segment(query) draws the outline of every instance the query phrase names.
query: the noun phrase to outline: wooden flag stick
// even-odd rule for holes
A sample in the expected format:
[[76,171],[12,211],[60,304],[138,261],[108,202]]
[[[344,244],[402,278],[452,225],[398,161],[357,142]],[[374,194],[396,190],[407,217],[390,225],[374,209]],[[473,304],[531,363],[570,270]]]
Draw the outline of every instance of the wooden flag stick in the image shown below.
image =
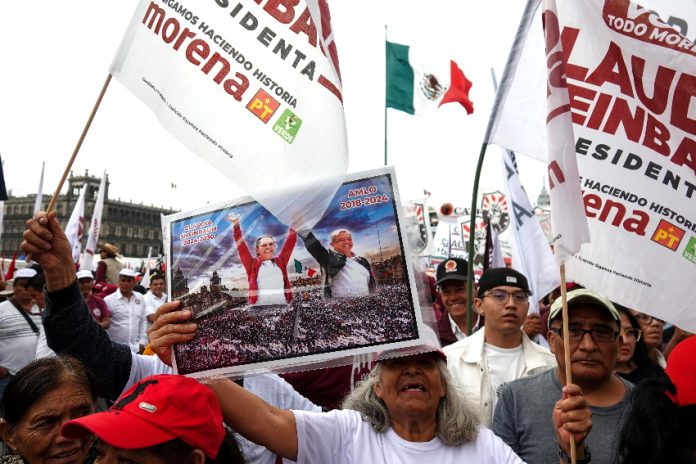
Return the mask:
[[[569,330],[567,298],[565,267],[565,263],[560,264],[561,293],[562,303],[562,317],[563,337],[564,351],[565,367],[566,385],[571,384],[572,382],[571,357],[570,353]],[[570,433],[570,449],[571,463],[575,464],[577,459],[577,454],[574,434]]]
[[70,171],[83,142],[104,96],[112,77],[109,73],[103,85],[100,93],[96,101],[73,152],[60,181],[45,212],[49,212],[53,209],[58,198],[61,190]]
[[[113,76],[109,73],[104,83],[88,119],[77,143],[56,189],[46,210],[47,213],[53,209],[58,198],[61,190],[70,171],[83,142],[104,96],[112,77]],[[27,264],[31,261],[31,254],[27,254],[26,259]]]

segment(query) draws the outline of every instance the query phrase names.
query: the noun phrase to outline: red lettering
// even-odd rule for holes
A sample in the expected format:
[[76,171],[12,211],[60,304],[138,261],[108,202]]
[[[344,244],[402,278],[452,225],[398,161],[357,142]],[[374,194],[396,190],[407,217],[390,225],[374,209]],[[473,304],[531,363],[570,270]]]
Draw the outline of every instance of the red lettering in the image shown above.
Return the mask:
[[696,135],[696,119],[689,118],[688,114],[692,99],[696,96],[696,77],[688,74],[682,74],[676,85],[673,97],[673,104],[670,122],[675,126],[693,135]]
[[294,22],[290,28],[291,31],[297,34],[304,33],[307,37],[309,42],[313,47],[317,47],[317,31],[313,21],[312,21],[310,12],[308,8],[305,8],[298,19]]
[[590,210],[590,208],[597,210],[601,209],[602,203],[601,199],[598,195],[592,194],[587,194],[583,196],[583,200],[585,208],[585,213],[587,217],[592,218],[596,217],[595,212]]
[[604,127],[604,132],[615,135],[620,124],[624,128],[627,138],[635,142],[638,142],[642,133],[643,123],[645,116],[645,110],[637,105],[635,115],[633,116],[626,100],[617,98],[612,108],[607,122]]
[[193,64],[197,66],[201,64],[202,60],[204,60],[208,58],[210,51],[210,46],[204,40],[196,39],[191,42],[187,48],[185,53],[188,60]]
[[642,143],[645,147],[649,148],[664,156],[670,156],[670,148],[667,142],[668,142],[671,137],[668,128],[657,119],[650,114],[648,114],[644,136]]
[[691,168],[696,176],[696,142],[693,140],[685,137],[681,142],[674,154],[671,161],[680,166],[684,166],[685,165]]
[[556,180],[559,185],[564,183],[565,179],[562,170],[557,161],[553,160],[548,164],[549,180],[550,189],[553,189],[557,183],[553,181]]
[[645,60],[636,56],[631,56],[631,63],[636,93],[641,102],[651,111],[656,114],[661,114],[665,111],[672,82],[677,71],[659,65],[653,85],[653,94],[652,98],[648,98],[645,93],[644,83],[643,80],[644,76]]
[[561,40],[564,58],[566,63],[565,65],[566,77],[575,80],[584,81],[588,71],[586,67],[576,65],[570,62],[570,57],[580,31],[579,29],[567,27],[565,26],[561,35]]
[[[293,20],[295,16],[295,8],[298,4],[300,0],[270,0],[264,5],[263,9],[275,19],[283,24],[290,24]],[[258,4],[261,0],[257,0]]]
[[600,86],[607,82],[617,85],[620,89],[621,93],[630,97],[635,96],[632,89],[630,77],[619,46],[611,42],[605,56],[602,61],[592,73],[587,77],[586,82],[595,85]]

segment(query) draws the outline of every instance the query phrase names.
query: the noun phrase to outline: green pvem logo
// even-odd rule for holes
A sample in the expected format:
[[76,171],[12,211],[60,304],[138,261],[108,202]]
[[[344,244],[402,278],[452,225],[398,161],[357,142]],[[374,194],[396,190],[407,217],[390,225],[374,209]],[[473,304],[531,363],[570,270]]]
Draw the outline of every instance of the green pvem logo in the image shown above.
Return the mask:
[[696,237],[692,236],[689,241],[683,252],[683,257],[692,263],[696,265]]
[[273,127],[273,131],[286,141],[287,143],[292,144],[295,139],[303,121],[296,115],[288,109],[285,109],[284,111]]

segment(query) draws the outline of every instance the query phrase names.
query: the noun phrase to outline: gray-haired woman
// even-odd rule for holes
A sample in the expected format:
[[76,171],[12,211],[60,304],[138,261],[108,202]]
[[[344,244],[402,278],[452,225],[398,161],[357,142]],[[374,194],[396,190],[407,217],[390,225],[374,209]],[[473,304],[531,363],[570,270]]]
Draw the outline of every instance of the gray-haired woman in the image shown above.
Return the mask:
[[[413,463],[431,462],[446,463],[522,463],[512,450],[489,430],[479,426],[478,414],[472,409],[453,384],[440,351],[378,361],[368,378],[349,395],[343,405],[344,409],[323,413],[281,410],[270,405],[229,381],[221,381],[211,384],[220,402],[226,422],[249,439],[267,447],[279,455],[303,463],[331,462],[336,463],[385,463],[390,462]],[[254,421],[246,420],[253,415]]]

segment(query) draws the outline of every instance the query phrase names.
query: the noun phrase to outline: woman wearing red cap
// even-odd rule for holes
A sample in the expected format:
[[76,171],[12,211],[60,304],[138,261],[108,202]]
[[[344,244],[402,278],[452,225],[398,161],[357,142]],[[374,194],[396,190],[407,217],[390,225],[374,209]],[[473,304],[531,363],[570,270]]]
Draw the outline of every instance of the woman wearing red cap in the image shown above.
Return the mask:
[[123,394],[108,411],[77,418],[65,423],[62,428],[63,435],[69,439],[82,439],[92,435],[98,439],[96,464],[106,464],[128,462],[143,464],[161,464],[184,463],[188,464],[243,463],[243,458],[233,438],[225,432],[220,407],[212,391],[191,378],[175,375],[158,375],[143,379]]
[[691,336],[675,347],[668,359],[665,375],[659,378],[644,380],[635,387],[632,394],[632,408],[621,434],[617,462],[649,464],[696,464],[696,362],[696,336]]

